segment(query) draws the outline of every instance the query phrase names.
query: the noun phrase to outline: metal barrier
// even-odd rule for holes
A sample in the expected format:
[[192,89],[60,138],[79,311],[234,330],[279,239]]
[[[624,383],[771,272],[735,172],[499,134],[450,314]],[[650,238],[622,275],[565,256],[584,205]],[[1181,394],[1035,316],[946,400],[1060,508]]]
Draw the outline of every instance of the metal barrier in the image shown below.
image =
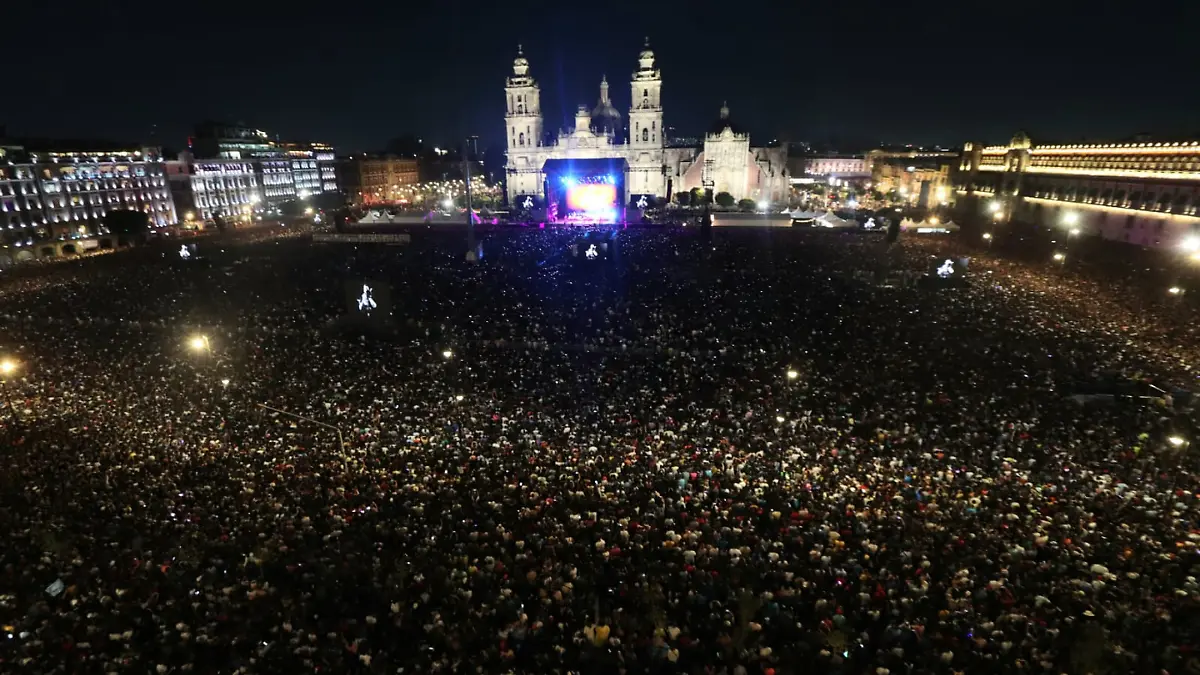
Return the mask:
[[391,234],[377,233],[369,234],[363,233],[359,234],[349,233],[314,233],[311,240],[315,243],[350,243],[354,244],[365,243],[394,244],[407,244],[411,242],[411,236],[407,234]]

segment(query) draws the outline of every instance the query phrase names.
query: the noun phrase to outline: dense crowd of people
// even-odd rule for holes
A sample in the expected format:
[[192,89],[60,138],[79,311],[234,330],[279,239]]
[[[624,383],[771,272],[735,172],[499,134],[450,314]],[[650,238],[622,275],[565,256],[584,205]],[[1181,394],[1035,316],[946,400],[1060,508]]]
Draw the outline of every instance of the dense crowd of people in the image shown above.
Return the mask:
[[[885,252],[881,240],[848,234],[719,229],[710,239],[685,228],[623,232],[603,257],[574,256],[574,233],[552,230],[487,233],[482,263],[467,263],[460,237],[419,228],[407,247],[316,245],[301,238],[199,244],[199,256],[111,256],[0,283],[1,356],[12,366],[0,389],[0,671],[7,673],[710,673],[715,674],[1200,673],[1200,463],[1190,441],[1191,334],[1161,331],[1142,342],[1110,313],[1102,290],[1082,299],[1063,270],[975,257],[968,288],[939,290],[865,283],[854,272],[870,266],[931,272],[948,244],[904,240]],[[1151,392],[1079,406],[1067,398],[1115,383]],[[356,313],[350,291],[369,281],[380,304],[369,317]]]

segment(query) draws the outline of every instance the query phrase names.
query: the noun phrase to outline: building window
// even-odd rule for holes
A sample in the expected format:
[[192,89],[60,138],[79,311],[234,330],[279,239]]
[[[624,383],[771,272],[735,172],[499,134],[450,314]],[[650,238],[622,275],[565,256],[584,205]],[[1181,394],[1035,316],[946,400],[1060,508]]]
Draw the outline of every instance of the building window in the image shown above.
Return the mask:
[[642,132],[642,140],[645,141],[649,141],[649,129],[643,127]]
[[525,146],[525,135],[523,132],[519,134],[519,143],[517,143],[521,146]]

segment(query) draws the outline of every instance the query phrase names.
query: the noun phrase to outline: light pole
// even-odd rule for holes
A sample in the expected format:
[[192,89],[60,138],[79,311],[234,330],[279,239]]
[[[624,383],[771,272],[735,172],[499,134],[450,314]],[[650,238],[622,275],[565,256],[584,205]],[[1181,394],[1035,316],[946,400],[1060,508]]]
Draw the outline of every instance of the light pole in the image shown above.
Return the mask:
[[470,138],[466,138],[463,147],[466,218],[467,222],[467,246],[466,259],[471,262],[478,262],[478,255],[475,240],[473,217],[471,188],[470,155],[468,150],[470,145]]
[[305,416],[300,415],[260,403],[257,406],[264,409],[308,422],[326,428],[334,430],[337,434],[339,441],[339,445],[343,454],[343,466],[346,461],[344,455],[346,448],[341,430],[336,426]]
[[[7,385],[9,376],[15,373],[19,367],[19,363],[12,359],[6,358],[0,361],[0,384]],[[8,404],[11,411],[15,414],[18,409],[8,397],[8,393],[6,389],[4,398]]]

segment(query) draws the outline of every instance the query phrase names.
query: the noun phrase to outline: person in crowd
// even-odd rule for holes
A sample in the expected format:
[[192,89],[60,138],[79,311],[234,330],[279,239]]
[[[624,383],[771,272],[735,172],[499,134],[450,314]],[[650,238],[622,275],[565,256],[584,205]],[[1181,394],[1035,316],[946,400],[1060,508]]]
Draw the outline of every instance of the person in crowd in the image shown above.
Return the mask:
[[[829,233],[719,231],[708,241],[687,229],[624,230],[605,257],[571,256],[578,233],[549,230],[483,233],[484,262],[465,262],[459,237],[421,229],[406,248],[345,247],[262,237],[197,250],[204,261],[125,253],[0,280],[1,347],[9,360],[0,390],[0,671],[7,673],[685,673],[714,674],[1200,673],[1200,463],[1190,446],[1191,414],[1179,393],[1194,385],[1195,350],[1186,307],[1137,308],[1085,278],[983,255],[971,260],[971,286],[942,291],[874,284],[855,274],[886,254],[893,269],[931,273],[945,257],[945,244],[903,240],[884,254],[876,240]],[[1069,401],[1105,379],[1155,388],[1096,406]],[[352,326],[345,287],[374,282],[371,326]]]

